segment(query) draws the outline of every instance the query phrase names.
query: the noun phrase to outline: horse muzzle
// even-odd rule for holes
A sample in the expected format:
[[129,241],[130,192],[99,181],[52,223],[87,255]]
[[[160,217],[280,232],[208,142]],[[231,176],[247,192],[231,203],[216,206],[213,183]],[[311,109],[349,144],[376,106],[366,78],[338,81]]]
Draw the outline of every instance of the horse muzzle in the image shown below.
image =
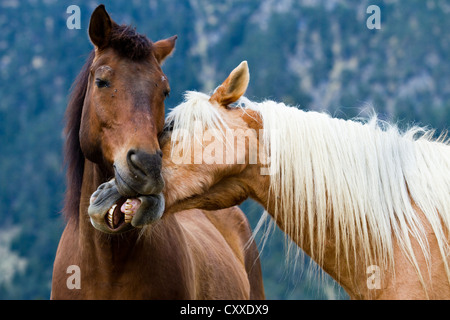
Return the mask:
[[106,233],[121,233],[153,223],[161,218],[165,208],[164,198],[162,194],[142,195],[137,195],[134,197],[125,197],[119,192],[115,178],[109,181],[100,185],[96,191],[91,195],[88,211],[92,225],[97,229]]
[[128,150],[125,163],[118,161],[114,163],[114,169],[118,191],[124,196],[148,195],[161,193],[164,187],[164,181],[161,174],[162,160],[162,155],[161,151],[151,154],[138,150]]

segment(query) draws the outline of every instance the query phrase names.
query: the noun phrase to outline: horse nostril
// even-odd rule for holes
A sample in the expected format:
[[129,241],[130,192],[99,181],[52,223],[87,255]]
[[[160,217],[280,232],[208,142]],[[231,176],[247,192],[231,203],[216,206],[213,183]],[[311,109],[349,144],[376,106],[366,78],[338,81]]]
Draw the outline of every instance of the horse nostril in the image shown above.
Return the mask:
[[[139,174],[144,176],[146,175],[144,169],[143,171],[142,165],[139,158],[134,150],[130,150],[127,155],[127,161],[130,168],[133,173],[134,173],[138,172]],[[137,178],[137,176],[134,177]]]
[[159,150],[156,152],[158,156],[159,155],[162,159],[163,155],[163,152],[160,150]]
[[155,154],[149,154],[145,152],[137,150],[130,150],[127,155],[127,160],[129,168],[132,174],[134,174],[134,178],[145,178],[150,176],[154,176],[160,173],[161,167],[162,152],[157,150]]

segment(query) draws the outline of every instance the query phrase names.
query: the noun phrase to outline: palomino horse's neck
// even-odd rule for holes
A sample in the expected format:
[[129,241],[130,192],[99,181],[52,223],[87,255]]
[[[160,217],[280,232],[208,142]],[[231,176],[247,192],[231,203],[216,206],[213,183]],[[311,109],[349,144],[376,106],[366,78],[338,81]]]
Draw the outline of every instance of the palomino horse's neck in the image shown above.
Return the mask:
[[[431,270],[425,269],[426,262],[417,241],[413,240],[412,244],[416,252],[418,261],[424,266],[421,271],[425,278],[425,282],[428,292],[424,292],[424,288],[417,275],[416,271],[398,244],[395,245],[394,252],[395,265],[393,270],[381,270],[376,264],[367,268],[363,262],[352,257],[348,259],[341,251],[339,255],[339,247],[343,244],[336,242],[331,225],[327,227],[327,237],[324,246],[324,254],[321,261],[315,261],[319,266],[342,286],[352,299],[441,299],[450,296],[450,290],[442,263],[439,259],[439,254],[436,239],[430,234],[429,238],[432,254],[432,265]],[[270,177],[257,174],[250,174],[250,189],[252,189],[253,198],[264,206],[265,210],[271,214],[279,228],[283,230],[290,230],[285,226],[286,220],[284,215],[294,218],[290,208],[286,209],[279,205],[276,209],[274,206],[277,196],[269,192]],[[310,257],[314,256],[311,248],[318,244],[311,245],[309,232],[311,231],[307,225],[301,235],[288,234],[291,240]],[[363,249],[357,245],[354,249],[356,257],[363,256]],[[270,213],[278,212],[276,218]],[[426,230],[431,230],[428,225]]]
[[[355,121],[344,121],[332,118],[325,114],[303,111],[274,102],[267,101],[250,107],[259,112],[262,119],[263,135],[262,140],[270,155],[270,188],[263,187],[267,178],[261,178],[256,171],[245,180],[261,194],[258,198],[284,232],[322,267],[344,286],[354,298],[398,297],[431,298],[448,296],[450,274],[447,270],[448,252],[448,224],[447,208],[448,182],[445,162],[440,172],[436,170],[443,159],[449,155],[448,145],[432,141],[429,131],[422,137],[415,137],[418,129],[411,129],[402,134],[396,126],[381,127],[375,117],[365,124]],[[425,184],[433,185],[433,190],[419,187]],[[253,123],[247,119],[243,118],[249,127]]]
[[[303,212],[293,212],[294,208],[283,208],[283,202],[279,200],[279,195],[270,191],[271,179],[269,175],[261,175],[261,165],[253,167],[244,174],[243,178],[250,187],[252,197],[264,206],[266,210],[270,213],[281,230],[293,230],[287,235],[308,255],[314,258],[314,248],[321,245],[323,249],[323,257],[317,263],[344,288],[351,297],[356,299],[395,298],[434,298],[427,293],[417,275],[416,271],[398,244],[394,245],[393,257],[395,261],[394,270],[381,270],[378,265],[366,266],[363,262],[363,257],[359,262],[354,258],[345,256],[340,249],[344,246],[340,241],[345,241],[345,239],[338,240],[333,232],[333,224],[327,223],[324,243],[311,243],[311,232],[317,232],[316,226],[305,225],[301,232],[297,232],[285,223],[292,225],[300,223],[294,219],[310,220],[300,216],[307,214]],[[429,223],[417,206],[413,205],[414,209],[419,215],[428,234],[428,239],[432,251],[436,251],[431,258],[436,260],[431,269],[421,268],[421,274],[425,276],[424,280],[428,293],[434,291],[438,296],[443,297],[449,294],[449,288],[443,265],[439,260],[438,246]],[[263,129],[260,121],[251,121],[254,119],[259,120],[258,115],[251,111],[243,115],[244,120],[253,129],[257,131]],[[412,239],[412,245],[420,265],[425,267],[428,263],[416,239]],[[367,254],[357,241],[353,249],[354,257],[362,257]],[[329,213],[328,221],[332,221],[334,215],[341,214],[332,210],[325,210]],[[435,290],[437,282],[442,290]],[[432,275],[435,280],[431,281],[428,275]],[[332,208],[331,203],[327,204]]]

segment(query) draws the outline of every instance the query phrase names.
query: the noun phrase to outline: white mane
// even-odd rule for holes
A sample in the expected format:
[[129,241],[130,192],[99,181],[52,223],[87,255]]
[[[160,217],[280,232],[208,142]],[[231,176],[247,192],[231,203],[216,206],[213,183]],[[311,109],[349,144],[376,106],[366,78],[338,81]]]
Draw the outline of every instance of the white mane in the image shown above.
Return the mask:
[[[447,259],[450,252],[446,237],[450,228],[450,145],[444,138],[432,140],[433,132],[415,127],[403,133],[395,126],[382,123],[374,117],[366,123],[337,119],[323,113],[307,112],[272,101],[256,103],[243,98],[240,106],[259,112],[262,119],[264,131],[263,141],[270,155],[271,184],[270,192],[275,195],[276,207],[284,209],[270,213],[284,220],[285,232],[302,247],[308,245],[313,259],[322,265],[326,243],[330,228],[335,242],[343,246],[336,246],[336,256],[344,255],[349,263],[355,259],[363,259],[366,266],[377,265],[383,270],[393,266],[394,241],[398,241],[399,245],[416,268],[420,277],[420,271],[412,248],[410,236],[415,237],[429,262],[429,249],[422,223],[412,204],[420,208],[429,222],[437,239],[449,280],[450,276]],[[201,120],[207,128],[220,128],[227,122],[216,109],[208,103],[209,95],[187,93],[185,102],[173,110],[168,117],[175,127],[187,128],[195,121]],[[356,248],[361,248],[365,257],[356,257]],[[304,231],[308,231],[309,239],[303,239]]]
[[[396,126],[381,123],[374,117],[367,123],[337,119],[322,113],[304,111],[271,101],[256,104],[245,99],[247,107],[259,112],[263,120],[264,134],[264,144],[270,149],[272,175],[271,180],[271,192],[279,196],[279,205],[289,213],[283,213],[288,234],[301,244],[303,231],[308,228],[310,248],[313,258],[321,265],[327,237],[327,227],[332,226],[336,242],[344,244],[342,248],[337,247],[336,255],[344,254],[348,261],[355,258],[352,252],[358,245],[363,248],[365,265],[378,265],[382,270],[393,265],[393,246],[396,239],[420,274],[411,244],[410,235],[416,238],[429,261],[429,251],[421,221],[413,207],[411,200],[421,209],[430,223],[437,238],[450,282],[447,260],[449,249],[446,237],[450,224],[450,148],[447,142],[432,141],[433,132],[415,127],[401,134]],[[296,223],[288,223],[293,214]],[[282,212],[272,212],[276,216]]]
[[209,102],[210,96],[199,92],[191,91],[187,91],[184,96],[184,102],[172,109],[168,114],[165,121],[167,126],[169,123],[173,128],[171,137],[172,143],[172,156],[175,149],[175,144],[178,144],[180,151],[187,150],[191,150],[193,143],[192,138],[202,144],[201,137],[202,131],[209,129],[218,130],[225,136],[224,132],[228,127],[226,121],[223,120],[217,109],[213,108]]

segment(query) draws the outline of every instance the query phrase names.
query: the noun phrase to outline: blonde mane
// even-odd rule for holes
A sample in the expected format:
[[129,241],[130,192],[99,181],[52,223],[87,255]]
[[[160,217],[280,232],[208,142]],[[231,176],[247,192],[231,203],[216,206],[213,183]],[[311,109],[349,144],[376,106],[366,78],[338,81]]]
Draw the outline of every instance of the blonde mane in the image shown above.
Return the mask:
[[186,150],[191,150],[193,145],[192,138],[202,144],[201,137],[202,132],[209,129],[214,130],[218,130],[224,138],[225,136],[224,130],[228,128],[226,121],[222,117],[215,107],[214,109],[209,102],[210,96],[196,91],[187,91],[184,96],[184,102],[172,109],[168,114],[165,121],[167,127],[169,124],[172,128],[171,142],[172,140],[172,156],[175,149],[175,145],[177,144],[181,151]]
[[[432,228],[437,240],[449,281],[450,273],[447,258],[450,252],[447,238],[450,227],[450,145],[444,136],[433,140],[433,132],[415,126],[402,134],[395,125],[389,125],[373,117],[366,122],[333,118],[324,113],[307,112],[272,101],[256,103],[242,97],[239,106],[244,109],[254,110],[260,114],[264,131],[263,142],[270,156],[271,188],[276,208],[283,208],[270,213],[275,217],[283,219],[286,233],[302,248],[307,246],[314,260],[322,265],[327,240],[331,236],[336,244],[336,256],[344,255],[348,265],[362,259],[366,266],[377,265],[383,270],[391,269],[394,264],[393,256],[395,240],[415,268],[423,284],[423,279],[412,246],[411,237],[416,238],[429,264],[430,259],[429,246],[421,219],[414,208],[414,204],[422,211]],[[187,93],[185,102],[171,112],[167,119],[174,124],[174,129],[188,128],[196,121],[203,121],[205,128],[223,128],[226,121],[216,109],[208,103],[209,96],[197,93]],[[363,253],[363,257],[357,256],[357,247]],[[310,239],[304,239],[303,234],[308,234]]]
[[[247,100],[247,107],[259,112],[263,120],[264,134],[264,145],[269,147],[271,159],[271,192],[279,196],[279,203],[275,204],[275,208],[283,207],[286,232],[302,247],[304,229],[308,228],[310,251],[313,259],[322,265],[324,249],[327,242],[327,227],[331,226],[335,242],[344,244],[342,248],[336,246],[336,256],[344,254],[348,263],[353,259],[357,259],[355,249],[360,246],[364,255],[365,266],[378,265],[383,271],[393,266],[393,250],[395,238],[420,275],[419,268],[411,245],[410,234],[416,239],[429,262],[429,250],[422,223],[412,205],[412,201],[421,209],[436,235],[449,280],[450,274],[447,263],[449,248],[446,237],[450,224],[450,149],[444,137],[436,141],[431,140],[434,132],[415,127],[401,134],[396,126],[381,123],[375,116],[366,123],[337,119],[323,113],[307,112],[272,101],[253,103]],[[282,212],[271,212],[275,217]]]

